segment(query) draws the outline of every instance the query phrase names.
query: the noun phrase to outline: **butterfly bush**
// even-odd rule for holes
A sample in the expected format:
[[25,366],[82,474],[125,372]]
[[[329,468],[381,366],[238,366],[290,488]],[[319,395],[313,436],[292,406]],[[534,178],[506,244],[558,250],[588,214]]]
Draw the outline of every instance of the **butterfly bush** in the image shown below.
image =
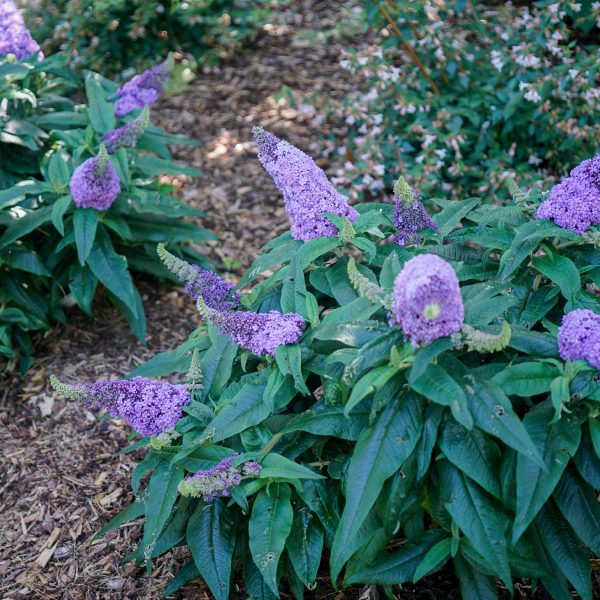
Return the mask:
[[317,166],[313,159],[286,141],[279,138],[257,126],[253,131],[257,146],[259,159],[266,170],[271,176],[283,195],[287,212],[291,222],[291,232],[294,239],[306,241],[319,237],[337,234],[337,228],[322,213],[331,213],[355,221],[359,214],[350,206],[344,196],[337,192],[321,168]]
[[572,170],[569,177],[553,187],[547,200],[541,203],[536,213],[537,219],[552,219],[558,225],[579,234],[583,233],[592,226],[600,224],[600,153],[591,158],[584,161]]
[[40,51],[40,46],[32,37],[30,32],[25,25],[23,18],[18,8],[12,0],[0,0],[0,56],[4,56],[8,54],[14,54],[18,60],[25,59],[36,54],[40,61],[44,56]]
[[567,313],[563,319],[558,334],[558,344],[560,355],[563,360],[586,360],[596,368],[600,370],[600,315],[588,309],[579,309]]
[[394,224],[398,232],[395,238],[396,243],[401,246],[420,244],[423,240],[422,236],[418,236],[418,232],[426,228],[431,228],[435,231],[439,230],[438,226],[427,213],[423,205],[421,196],[414,190],[410,188],[404,178],[400,177],[394,187]]
[[114,203],[121,190],[120,180],[111,162],[105,147],[101,146],[98,155],[88,159],[76,168],[70,180],[70,189],[74,204],[80,208],[92,208],[99,211],[105,211]]
[[88,384],[65,385],[54,378],[52,382],[56,390],[72,399],[80,400],[88,406],[98,406],[106,410],[114,417],[121,418],[130,426],[144,436],[157,436],[162,433],[173,429],[182,416],[182,407],[190,402],[190,394],[185,387],[141,377],[136,377],[130,380],[100,381]]
[[117,99],[115,102],[115,116],[122,117],[137,109],[141,109],[156,102],[162,93],[171,76],[173,68],[173,60],[170,58],[165,61],[156,65],[145,71],[136,75],[130,80],[116,90]]
[[449,336],[460,331],[464,318],[464,310],[458,281],[452,266],[436,255],[425,254],[416,256],[408,260],[394,282],[392,306],[390,322],[393,326],[400,327],[413,346],[428,344],[441,337]]
[[[207,305],[214,287],[200,285],[196,268],[158,247],[163,262],[196,296],[202,321],[180,348],[157,355],[130,375],[182,377],[191,399],[175,429],[179,436],[164,435],[147,443],[147,454],[133,478],[136,503],[106,528],[145,515],[143,540],[131,556],[138,564],[186,543],[192,557],[164,591],[167,596],[198,576],[220,600],[234,596],[233,583],[241,572],[248,596],[277,596],[291,587],[299,598],[305,589],[314,591],[319,572],[331,574],[331,586],[403,586],[441,568],[453,570],[464,598],[496,598],[514,586],[515,577],[538,581],[536,593],[566,599],[571,585],[582,598],[593,598],[591,558],[600,552],[597,457],[599,398],[600,245],[591,231],[580,237],[534,218],[545,193],[537,187],[525,191],[511,181],[509,205],[499,207],[476,200],[430,200],[431,217],[415,208],[419,195],[402,178],[396,187],[396,213],[387,198],[355,206],[361,218],[341,223],[339,234],[305,243],[286,232],[268,243],[238,283],[240,307],[214,308]],[[268,137],[258,141],[267,162],[282,142]],[[153,470],[141,489],[139,476]]]
[[178,258],[167,251],[163,244],[158,245],[158,254],[164,265],[185,284],[185,292],[195,300],[202,298],[207,307],[221,311],[228,311],[238,308],[240,301],[240,295],[234,291],[235,286],[233,282],[223,280],[217,274]]

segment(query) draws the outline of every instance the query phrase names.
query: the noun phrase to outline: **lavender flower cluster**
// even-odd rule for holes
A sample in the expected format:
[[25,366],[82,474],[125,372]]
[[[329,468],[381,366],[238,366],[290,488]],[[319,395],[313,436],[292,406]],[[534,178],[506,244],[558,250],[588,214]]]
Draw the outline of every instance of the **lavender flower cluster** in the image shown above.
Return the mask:
[[286,141],[280,139],[260,127],[254,127],[253,132],[257,145],[259,159],[266,170],[271,176],[282,193],[285,201],[286,209],[291,222],[291,232],[294,239],[304,241],[319,237],[337,235],[337,228],[322,213],[332,213],[354,222],[358,216],[358,212],[348,204],[346,198],[337,192],[323,171],[316,164],[313,159]]
[[88,159],[76,168],[70,180],[70,189],[73,200],[76,206],[82,208],[92,208],[99,211],[107,210],[115,201],[121,190],[119,178],[109,158],[105,147],[102,144],[98,155]]
[[220,311],[209,308],[202,298],[198,298],[198,311],[224,334],[229,336],[234,343],[249,350],[258,356],[265,354],[273,355],[279,346],[297,342],[302,335],[305,325],[303,318],[295,313],[282,313],[274,310],[267,313],[257,313],[246,311],[228,312]]
[[15,55],[18,60],[25,59],[37,53],[40,61],[44,56],[40,51],[40,46],[32,37],[24,22],[23,18],[18,8],[12,0],[0,0],[0,56],[11,54]]
[[238,486],[241,482],[244,476],[253,477],[257,476],[260,472],[261,468],[259,464],[253,461],[248,462],[239,467],[233,466],[233,461],[237,455],[231,455],[221,461],[211,469],[199,471],[193,475],[185,478],[179,485],[179,492],[184,496],[201,497],[204,501],[209,502],[219,497],[226,497],[230,495],[231,488]]
[[64,385],[53,376],[50,382],[57,391],[72,399],[80,400],[89,406],[97,405],[106,410],[114,417],[122,418],[128,425],[144,436],[156,436],[167,430],[172,430],[182,417],[182,407],[190,402],[189,391],[184,387],[136,376],[132,380],[100,381],[88,384]]
[[421,196],[409,186],[403,177],[400,177],[394,187],[394,224],[397,230],[395,241],[399,246],[416,245],[420,244],[423,240],[422,236],[418,236],[418,232],[429,227],[439,232],[439,228],[427,213],[423,204]]
[[119,97],[115,104],[115,116],[122,117],[137,109],[141,109],[156,102],[162,93],[171,75],[173,67],[172,58],[156,65],[145,71],[136,75],[130,80],[122,86],[117,89],[116,93]]
[[224,280],[214,273],[180,259],[167,251],[163,244],[159,244],[157,250],[159,256],[164,265],[185,284],[185,290],[196,302],[200,297],[209,308],[221,311],[229,311],[238,308],[240,301],[239,295],[233,291],[235,286],[232,282]]
[[458,280],[451,265],[436,255],[424,254],[414,257],[406,262],[394,283],[390,324],[403,330],[406,337],[414,347],[424,344],[428,344],[439,338],[451,335],[460,331],[464,320],[464,310]]
[[584,161],[572,170],[569,177],[553,187],[547,200],[541,203],[536,214],[536,219],[552,219],[559,226],[570,230],[580,235],[591,226],[600,224],[600,152],[592,158]]
[[149,110],[146,105],[139,116],[122,126],[105,133],[100,139],[101,142],[105,143],[108,153],[113,154],[121,148],[130,147],[134,147],[139,139],[143,134],[148,126],[149,122]]
[[598,369],[600,369],[600,315],[595,313],[588,309],[578,309],[570,312],[564,316],[558,332],[558,344],[560,356],[564,360],[585,360]]

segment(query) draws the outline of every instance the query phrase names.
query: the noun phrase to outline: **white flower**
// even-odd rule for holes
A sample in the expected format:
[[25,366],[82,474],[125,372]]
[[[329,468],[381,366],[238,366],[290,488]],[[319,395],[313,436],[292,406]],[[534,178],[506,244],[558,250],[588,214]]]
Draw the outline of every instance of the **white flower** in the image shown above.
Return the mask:
[[573,12],[578,13],[581,11],[582,4],[580,3],[573,2],[569,4],[570,7]]
[[378,125],[382,123],[383,119],[383,115],[381,114],[376,114],[371,117],[372,124]]
[[414,113],[417,110],[415,105],[411,103],[406,106],[406,112],[410,114]]
[[540,102],[542,98],[541,97],[535,88],[532,88],[526,92],[524,96],[525,99],[534,103],[536,103]]
[[497,50],[492,50],[491,53],[491,62],[493,66],[497,71],[501,71],[505,63],[504,62],[501,57],[501,53]]
[[568,69],[568,73],[571,78],[574,79],[578,76],[580,70],[572,68],[574,69]]
[[436,135],[426,134],[422,144],[422,147],[426,149],[427,148],[436,140]]
[[541,158],[540,158],[535,155],[531,155],[528,159],[528,163],[532,165],[537,166],[543,162]]
[[381,164],[376,164],[378,165],[374,165],[373,168],[374,173],[378,176],[383,176],[385,172],[385,166]]
[[515,60],[520,65],[524,67],[538,68],[541,64],[540,59],[535,56],[531,54],[526,55],[518,55]]
[[439,60],[443,60],[445,55],[443,49],[440,47],[438,47],[434,53],[435,57]]
[[447,150],[445,149],[437,149],[439,150],[435,150],[435,154],[440,158],[442,159],[445,157]]

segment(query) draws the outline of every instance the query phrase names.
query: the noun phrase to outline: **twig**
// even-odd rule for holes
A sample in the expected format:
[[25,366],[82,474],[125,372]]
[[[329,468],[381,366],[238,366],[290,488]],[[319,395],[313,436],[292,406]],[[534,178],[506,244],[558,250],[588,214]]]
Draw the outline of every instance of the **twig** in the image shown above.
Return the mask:
[[438,87],[429,74],[427,70],[419,58],[410,44],[404,40],[401,32],[394,21],[385,8],[386,7],[381,6],[380,11],[383,16],[388,22],[394,32],[399,39],[401,44],[409,55],[422,74],[431,86],[435,94],[442,95]]

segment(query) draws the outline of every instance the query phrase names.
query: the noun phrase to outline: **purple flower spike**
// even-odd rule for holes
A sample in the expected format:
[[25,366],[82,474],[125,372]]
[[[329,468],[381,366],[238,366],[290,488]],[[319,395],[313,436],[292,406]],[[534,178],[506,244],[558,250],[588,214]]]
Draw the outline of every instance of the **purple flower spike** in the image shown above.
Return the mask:
[[257,313],[245,311],[231,312],[225,312],[212,309],[207,306],[203,299],[199,298],[197,305],[200,313],[219,329],[221,333],[229,336],[235,344],[249,350],[258,356],[265,354],[273,355],[278,347],[282,345],[295,343],[299,340],[305,327],[305,323],[302,317],[295,313],[283,313],[276,311],[271,311],[267,313]]
[[120,98],[115,102],[115,116],[122,117],[134,110],[141,109],[156,102],[162,93],[166,84],[171,76],[173,68],[173,61],[171,57],[167,60],[137,75],[115,91]]
[[395,280],[390,321],[391,325],[402,329],[406,337],[414,347],[428,344],[437,339],[460,331],[464,320],[464,310],[458,280],[451,265],[436,255],[426,254],[416,256],[407,261]]
[[121,148],[128,147],[134,147],[139,139],[144,133],[149,123],[149,110],[146,105],[141,114],[133,120],[118,128],[112,130],[104,134],[99,140],[105,143],[108,153],[113,154]]
[[43,55],[38,44],[32,37],[24,22],[23,18],[19,10],[12,0],[0,0],[0,56],[11,54],[15,55],[18,60],[22,60],[38,53],[37,59],[42,61]]
[[413,245],[417,245],[424,241],[422,237],[418,235],[418,232],[429,227],[439,232],[439,228],[427,213],[422,203],[420,195],[408,185],[404,178],[400,177],[394,187],[394,224],[397,230],[395,241],[399,246]]
[[219,497],[225,497],[229,496],[233,487],[237,486],[242,482],[243,476],[251,477],[255,477],[260,473],[261,467],[256,462],[252,461],[246,463],[240,467],[234,467],[233,464],[236,455],[231,455],[221,461],[211,469],[199,471],[193,475],[185,478],[179,485],[179,490],[182,495],[187,496],[198,497],[202,499],[207,503]]
[[92,208],[99,211],[107,210],[113,203],[119,194],[121,189],[119,178],[109,158],[105,148],[102,144],[98,155],[87,160],[77,167],[70,180],[70,189],[73,200],[76,206],[82,208]]
[[79,400],[89,406],[97,405],[106,410],[114,417],[122,418],[128,425],[144,436],[156,436],[167,430],[172,430],[182,417],[182,407],[190,402],[190,395],[185,387],[139,377],[129,380],[107,381],[99,381],[90,384],[68,385],[62,384],[53,376],[50,382],[58,392],[72,399]]
[[157,251],[159,257],[168,270],[180,279],[185,285],[184,290],[196,301],[201,297],[208,308],[223,311],[229,311],[238,308],[240,301],[240,295],[233,291],[235,287],[233,282],[224,280],[216,274],[181,259],[175,256],[166,250],[163,244],[158,244]]
[[570,312],[564,316],[558,332],[558,344],[560,356],[564,360],[586,360],[596,368],[600,370],[600,315],[586,309],[578,309]]
[[358,216],[358,212],[348,204],[346,198],[337,192],[321,168],[317,166],[313,159],[286,141],[280,139],[260,127],[254,127],[253,132],[257,146],[259,159],[266,170],[272,177],[284,197],[287,212],[291,222],[291,232],[294,239],[304,241],[319,237],[336,235],[339,230],[322,213],[331,213],[344,217],[354,222]]
[[536,219],[552,219],[559,226],[570,230],[580,235],[591,226],[600,224],[600,153],[591,158],[584,161],[572,170],[569,177],[553,187],[547,200],[541,203],[536,214]]

